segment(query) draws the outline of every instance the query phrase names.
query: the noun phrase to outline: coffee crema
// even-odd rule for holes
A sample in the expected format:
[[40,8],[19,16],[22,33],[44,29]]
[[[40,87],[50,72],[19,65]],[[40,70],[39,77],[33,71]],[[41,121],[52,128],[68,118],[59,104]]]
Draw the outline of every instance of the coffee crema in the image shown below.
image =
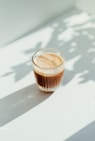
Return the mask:
[[61,57],[62,56],[60,56],[56,54],[50,53],[45,53],[47,54],[43,54],[35,58],[34,63],[35,61],[35,64],[41,68],[46,68],[44,69],[49,68],[51,68],[49,69],[55,68],[59,66],[63,63],[63,61]]
[[[36,65],[40,68],[40,72],[39,69],[35,69],[34,72],[36,79],[38,87],[39,87],[44,90],[49,91],[47,90],[51,91],[54,91],[55,88],[59,86],[59,85],[62,80],[63,74],[64,74],[64,70],[63,66],[61,66],[64,62],[62,58],[59,55],[51,53],[45,53],[47,54],[38,55],[40,56],[36,57],[34,61]],[[59,67],[61,68],[56,71],[54,70],[57,68]],[[49,71],[49,73],[46,73],[46,71]]]

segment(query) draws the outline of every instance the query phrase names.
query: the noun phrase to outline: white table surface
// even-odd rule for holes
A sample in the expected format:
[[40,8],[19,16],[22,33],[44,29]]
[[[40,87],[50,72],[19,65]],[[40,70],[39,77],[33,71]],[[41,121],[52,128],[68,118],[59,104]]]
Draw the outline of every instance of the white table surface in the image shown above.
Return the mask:
[[[95,141],[95,15],[90,15],[84,12],[74,9],[66,14],[59,17],[46,24],[41,27],[36,31],[25,36],[23,38],[13,42],[0,49],[0,141],[83,141]],[[52,94],[47,94],[40,92],[37,88],[35,84],[35,80],[32,69],[31,58],[34,51],[39,48],[43,48],[45,47],[52,47],[59,48],[63,52],[65,59],[65,73],[62,85]]]

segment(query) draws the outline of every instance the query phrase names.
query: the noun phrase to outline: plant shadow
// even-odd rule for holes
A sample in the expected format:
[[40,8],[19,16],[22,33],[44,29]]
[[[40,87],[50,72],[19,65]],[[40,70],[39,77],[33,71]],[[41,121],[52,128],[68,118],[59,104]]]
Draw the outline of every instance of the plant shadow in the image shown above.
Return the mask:
[[[65,69],[65,74],[64,78],[63,85],[66,85],[68,83],[78,74],[80,79],[78,83],[83,84],[81,83],[85,83],[89,81],[95,81],[95,77],[94,73],[95,69],[95,16],[76,9],[69,11],[65,16],[63,15],[53,20],[42,27],[38,33],[39,33],[37,36],[39,39],[34,46],[31,47],[27,49],[22,52],[25,56],[32,56],[32,53],[38,49],[39,48],[48,48],[46,47],[58,48],[62,51],[65,58],[66,64],[69,64],[70,61],[74,62],[70,64],[72,65],[72,66],[68,68],[67,66]],[[26,61],[25,62],[15,66],[12,66],[11,69],[13,71],[8,72],[1,76],[4,77],[13,74],[14,74],[14,77],[15,81],[19,81],[20,80],[31,72],[31,65],[29,65],[29,63],[31,64],[31,59],[30,59]],[[45,38],[43,39],[44,35],[48,41],[47,40],[45,44]],[[46,29],[46,32],[43,32],[43,29]],[[32,39],[32,37],[30,34],[29,37],[31,36],[31,41]],[[50,29],[52,32],[49,33]],[[41,32],[41,36],[40,34],[39,32]],[[42,33],[41,31],[42,29]]]

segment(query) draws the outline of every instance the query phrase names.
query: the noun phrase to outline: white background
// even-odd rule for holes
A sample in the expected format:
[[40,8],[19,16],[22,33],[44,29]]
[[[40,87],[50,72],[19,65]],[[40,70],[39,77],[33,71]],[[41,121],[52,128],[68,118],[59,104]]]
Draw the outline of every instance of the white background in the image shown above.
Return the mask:
[[19,38],[20,37],[25,35],[23,34],[27,34],[33,30],[37,27],[55,17],[69,9],[73,6],[73,1],[75,0],[0,0],[0,46],[3,46],[8,43]]
[[76,0],[76,5],[77,7],[90,13],[94,13],[95,15],[95,0]]
[[[64,15],[60,16],[56,19],[52,21],[35,32],[6,46],[7,47],[0,48],[0,141],[64,141],[95,141],[95,21],[95,16],[79,10],[73,9]],[[61,86],[51,95],[39,92],[36,86],[32,68],[31,58],[34,51],[39,48],[44,48],[46,47],[52,47],[60,49],[63,53],[65,60],[65,70],[63,82]]]

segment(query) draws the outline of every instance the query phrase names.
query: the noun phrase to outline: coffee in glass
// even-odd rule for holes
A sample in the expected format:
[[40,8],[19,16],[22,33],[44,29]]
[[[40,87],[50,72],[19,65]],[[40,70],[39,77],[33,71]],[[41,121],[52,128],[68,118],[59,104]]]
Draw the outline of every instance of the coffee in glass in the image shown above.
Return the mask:
[[40,49],[35,52],[32,57],[32,60],[34,72],[36,80],[37,85],[40,90],[47,92],[52,92],[59,86],[62,81],[62,80],[64,73],[64,60],[62,54],[58,49],[50,48],[43,48],[45,49]]

